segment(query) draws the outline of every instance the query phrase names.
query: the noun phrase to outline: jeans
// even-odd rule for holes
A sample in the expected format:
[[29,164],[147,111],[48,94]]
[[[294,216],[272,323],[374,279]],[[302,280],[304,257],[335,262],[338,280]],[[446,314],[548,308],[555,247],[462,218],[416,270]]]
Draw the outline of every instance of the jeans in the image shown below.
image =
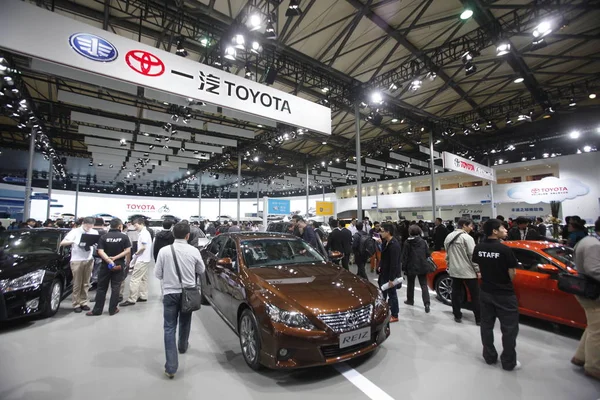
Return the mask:
[[[187,349],[191,326],[191,321],[192,313],[181,313],[181,293],[176,294],[167,294],[163,296],[164,316],[164,339],[166,359],[165,368],[165,372],[172,374],[176,374],[178,367],[178,356],[177,349],[183,354]],[[179,336],[178,345],[176,345],[176,333],[178,317],[179,319]]]
[[93,310],[93,314],[102,314],[105,303],[107,291],[110,283],[111,291],[111,295],[109,303],[109,313],[114,314],[117,309],[120,293],[120,287],[126,273],[123,269],[124,267],[118,271],[113,271],[109,269],[106,263],[103,262],[98,270],[98,283],[96,295],[96,301]]
[[421,287],[422,295],[423,302],[425,306],[430,306],[430,298],[429,291],[426,278],[426,274],[422,274],[420,275],[407,275],[408,286],[407,287],[407,302],[414,305],[414,296],[415,278],[418,277],[419,283]]
[[462,303],[465,296],[464,291],[464,286],[466,285],[471,296],[471,302],[476,322],[480,322],[481,318],[480,305],[480,291],[478,279],[470,279],[452,278],[452,307],[455,318],[462,319]]
[[483,358],[488,364],[492,364],[496,362],[499,357],[494,345],[494,336],[493,331],[496,318],[500,321],[502,336],[503,351],[500,357],[503,369],[508,370],[512,370],[516,365],[517,359],[516,350],[516,340],[519,329],[519,319],[518,302],[515,294],[493,294],[481,291],[481,336],[483,347]]
[[398,317],[399,311],[399,305],[396,287],[393,287],[385,291],[383,291],[383,296],[385,301],[386,299],[390,307],[391,313],[393,317]]
[[365,279],[368,279],[365,268],[366,264],[366,260],[362,259],[360,256],[355,254],[355,262],[357,266],[357,275]]

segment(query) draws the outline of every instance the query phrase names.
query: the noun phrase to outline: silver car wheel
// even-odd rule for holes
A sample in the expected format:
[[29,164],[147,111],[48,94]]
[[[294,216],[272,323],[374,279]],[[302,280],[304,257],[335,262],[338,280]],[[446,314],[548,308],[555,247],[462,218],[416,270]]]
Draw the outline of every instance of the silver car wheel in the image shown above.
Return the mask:
[[452,299],[452,278],[448,276],[441,279],[438,284],[438,293],[443,300],[448,303],[451,303]]
[[57,310],[60,304],[61,300],[61,285],[59,282],[55,282],[52,287],[50,299],[50,307],[53,312]]
[[253,363],[257,355],[256,346],[257,348],[256,339],[256,334],[253,322],[248,315],[244,315],[241,320],[240,336],[242,344],[242,350],[247,360]]

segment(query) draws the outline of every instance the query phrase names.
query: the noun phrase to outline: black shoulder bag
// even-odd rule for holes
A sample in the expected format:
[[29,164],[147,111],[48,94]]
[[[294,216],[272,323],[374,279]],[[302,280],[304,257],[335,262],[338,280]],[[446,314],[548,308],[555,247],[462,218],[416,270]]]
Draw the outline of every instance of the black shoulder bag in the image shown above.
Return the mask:
[[557,279],[558,289],[562,291],[589,299],[594,300],[598,299],[600,296],[600,282],[584,274],[584,271],[578,271],[578,275],[574,275],[566,272],[559,273]]
[[199,310],[201,307],[201,295],[198,287],[195,285],[189,288],[185,288],[183,285],[181,275],[175,251],[173,245],[170,246],[172,252],[176,269],[177,274],[182,288],[181,305],[181,313],[190,313]]

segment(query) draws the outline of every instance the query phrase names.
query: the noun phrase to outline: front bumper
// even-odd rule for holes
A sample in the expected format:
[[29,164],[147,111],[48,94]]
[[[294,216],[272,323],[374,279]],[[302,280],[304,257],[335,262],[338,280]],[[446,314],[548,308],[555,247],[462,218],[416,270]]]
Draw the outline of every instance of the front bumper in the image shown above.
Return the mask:
[[[38,315],[44,310],[46,306],[45,302],[48,297],[47,292],[49,289],[49,285],[40,285],[40,286],[0,294],[0,321],[6,321],[25,317]],[[36,302],[37,299],[37,307],[32,307]]]
[[[349,347],[339,348],[339,334],[329,330],[323,331],[313,331],[291,328],[279,323],[271,323],[267,326],[262,326],[262,333],[261,364],[271,369],[284,369],[301,368],[334,364],[355,358],[373,351],[389,337],[390,333],[389,321],[390,317],[389,313],[382,319],[370,322],[371,336],[368,341]],[[289,354],[283,358],[279,355],[280,349],[286,349]]]

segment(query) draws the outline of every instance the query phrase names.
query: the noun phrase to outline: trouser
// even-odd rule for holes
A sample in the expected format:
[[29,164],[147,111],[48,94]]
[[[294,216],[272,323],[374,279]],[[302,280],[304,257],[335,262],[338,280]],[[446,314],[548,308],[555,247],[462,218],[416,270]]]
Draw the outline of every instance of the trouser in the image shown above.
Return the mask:
[[102,314],[106,298],[108,288],[110,283],[111,295],[109,302],[109,314],[115,314],[119,300],[121,284],[125,275],[125,271],[123,269],[115,271],[109,269],[106,263],[103,262],[98,272],[98,282],[96,296],[96,301],[93,310],[93,314]]
[[581,339],[577,350],[574,357],[584,362],[584,369],[593,375],[600,376],[600,300],[592,300],[577,296],[577,299],[582,306],[585,312],[587,320],[587,326]]
[[[178,367],[178,358],[177,347],[183,354],[187,349],[191,326],[191,321],[192,313],[181,313],[181,294],[168,294],[163,296],[164,316],[164,341],[166,358],[165,371],[171,374],[176,374]],[[179,317],[179,335],[178,346],[176,343],[176,332],[178,319]]]
[[483,347],[483,358],[488,364],[492,364],[496,362],[498,358],[498,354],[494,345],[494,336],[493,331],[496,318],[499,318],[502,334],[503,351],[500,357],[503,369],[508,370],[513,370],[517,362],[516,347],[516,340],[519,329],[519,315],[517,297],[513,294],[492,294],[482,291],[481,296],[481,336]]
[[93,267],[93,259],[85,261],[71,261],[70,265],[73,277],[72,282],[73,282],[72,303],[74,308],[86,306],[88,302],[88,293],[90,285],[90,279]]
[[398,317],[399,311],[399,305],[396,287],[393,287],[389,289],[382,292],[383,294],[384,300],[386,300],[387,301],[390,308],[391,313],[393,317]]
[[350,255],[348,254],[344,254],[341,260],[342,265],[344,269],[349,270],[349,261]]
[[361,257],[355,254],[355,262],[357,266],[357,275],[363,278],[368,279],[368,277],[365,268],[366,264],[366,260],[365,260]]
[[480,322],[481,317],[480,316],[480,291],[478,279],[468,279],[456,278],[452,277],[452,307],[455,318],[462,319],[462,312],[461,310],[464,297],[465,298],[464,288],[466,284],[471,296],[471,302],[476,322]]
[[378,266],[381,259],[381,251],[380,251],[377,249],[375,253],[371,256],[370,263],[371,271],[374,271]]
[[91,282],[93,285],[97,284],[98,280],[98,273],[99,269],[102,264],[102,259],[98,257],[94,257],[94,261],[91,279]]
[[129,286],[129,296],[128,301],[132,302],[136,302],[139,298],[143,299],[147,299],[147,292],[148,270],[149,262],[145,262],[137,261],[134,266],[134,269],[131,276]]
[[415,278],[418,277],[418,280],[421,287],[422,295],[423,302],[425,306],[430,306],[430,297],[427,283],[426,274],[422,274],[418,275],[407,275],[407,302],[414,305],[414,298]]

